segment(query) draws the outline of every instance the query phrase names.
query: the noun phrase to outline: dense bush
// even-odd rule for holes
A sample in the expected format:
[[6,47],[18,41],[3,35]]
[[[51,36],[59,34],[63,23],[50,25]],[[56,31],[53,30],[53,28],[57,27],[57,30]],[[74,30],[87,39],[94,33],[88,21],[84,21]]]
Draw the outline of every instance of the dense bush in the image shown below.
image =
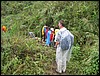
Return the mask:
[[[54,49],[48,47],[50,50],[48,54],[46,51],[47,49],[39,44],[38,46],[38,42],[33,40],[26,40],[24,39],[28,38],[28,32],[30,31],[34,32],[36,36],[40,37],[41,35],[41,29],[43,25],[53,26],[57,26],[59,20],[64,20],[66,25],[65,27],[71,31],[74,35],[74,43],[71,60],[68,65],[68,70],[67,74],[78,74],[83,75],[81,74],[89,75],[98,74],[99,72],[99,57],[98,59],[99,53],[99,42],[99,2],[97,1],[50,1],[44,2],[46,1],[2,1],[1,4],[1,26],[4,25],[6,26],[8,31],[5,33],[1,31],[1,73],[4,74],[48,74],[46,70],[50,70],[51,69],[49,65],[50,65],[51,61],[53,61],[55,59],[55,54],[53,54]],[[49,57],[50,53],[52,56]],[[47,54],[42,54],[46,52]],[[39,61],[42,59],[43,59],[43,61]],[[34,57],[35,57],[35,59],[31,58]],[[48,60],[49,60],[49,62],[45,61]],[[54,57],[54,58],[50,58],[50,57]],[[21,69],[21,71],[18,70]],[[36,69],[33,68],[35,67]]]

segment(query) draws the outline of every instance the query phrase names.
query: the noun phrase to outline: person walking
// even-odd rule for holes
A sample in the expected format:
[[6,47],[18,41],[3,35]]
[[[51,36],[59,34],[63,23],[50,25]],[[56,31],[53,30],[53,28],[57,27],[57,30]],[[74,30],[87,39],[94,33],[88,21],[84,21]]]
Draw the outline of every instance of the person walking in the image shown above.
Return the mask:
[[58,37],[56,37],[59,30],[59,27],[56,26],[55,29],[54,33],[55,31],[54,35],[55,33],[54,38],[54,47],[56,47],[56,38]]
[[7,30],[6,26],[2,26],[2,31],[4,32],[8,31]]
[[54,47],[54,28],[52,26],[51,31],[50,37],[51,45],[49,45]]
[[[46,26],[45,24],[42,28],[42,34],[43,40],[45,43],[45,36]],[[42,38],[41,37],[41,39],[42,39]]]
[[46,45],[49,46],[50,46],[51,42],[50,39],[51,31],[49,26],[48,29],[48,30],[46,34]]
[[[67,62],[69,62],[71,56],[71,51],[72,51],[71,48],[72,48],[73,41],[74,37],[73,34],[71,34],[71,32],[69,31],[64,26],[66,25],[64,25],[64,21],[62,20],[59,21],[58,25],[60,29],[56,35],[56,39],[55,40],[56,40],[56,46],[57,48],[56,48],[56,63],[57,63],[57,69],[56,69],[56,72],[58,72],[58,73],[62,73],[66,71],[66,64],[67,64]],[[62,35],[64,35],[70,40],[67,41],[67,40],[64,40],[64,42],[67,42],[67,44],[66,45],[68,45],[68,49],[67,50],[65,50],[62,48],[63,46],[62,45],[63,45],[63,43],[61,42],[61,39],[62,39]],[[66,34],[63,33],[66,31]],[[64,44],[65,45],[65,44]],[[67,46],[66,46],[67,47]]]

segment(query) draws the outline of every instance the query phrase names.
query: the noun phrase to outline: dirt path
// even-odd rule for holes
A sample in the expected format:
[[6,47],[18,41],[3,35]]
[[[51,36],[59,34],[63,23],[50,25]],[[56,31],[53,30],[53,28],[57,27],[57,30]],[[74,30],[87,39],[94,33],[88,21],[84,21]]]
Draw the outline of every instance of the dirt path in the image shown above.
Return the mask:
[[56,72],[56,68],[57,64],[56,66],[56,61],[53,61],[51,65],[50,66],[51,69],[47,71],[47,75],[67,75],[65,71],[65,73],[61,73],[61,74]]
[[56,68],[57,64],[56,66],[56,61],[53,61],[52,66],[53,66],[52,69],[52,75],[66,75],[66,73],[62,73],[60,74],[56,72]]
[[[46,75],[67,75],[67,73],[65,73],[67,72],[63,73],[60,74],[56,72],[56,66],[57,68],[56,61],[54,59],[51,64],[50,66],[49,64],[50,68],[50,69],[46,71]],[[39,42],[37,43],[39,43],[43,46],[45,46],[45,42],[41,42],[40,37],[39,40],[37,36],[35,39],[35,40]],[[55,50],[54,48],[53,50]]]
[[[57,64],[56,66],[56,61],[52,61],[52,65],[51,63],[50,67],[52,69],[48,70],[47,71],[47,75],[67,75],[65,71],[65,73],[60,73],[62,74],[57,73],[56,70]],[[42,46],[45,46],[45,42],[41,42],[41,41],[37,39],[39,43],[41,43]]]

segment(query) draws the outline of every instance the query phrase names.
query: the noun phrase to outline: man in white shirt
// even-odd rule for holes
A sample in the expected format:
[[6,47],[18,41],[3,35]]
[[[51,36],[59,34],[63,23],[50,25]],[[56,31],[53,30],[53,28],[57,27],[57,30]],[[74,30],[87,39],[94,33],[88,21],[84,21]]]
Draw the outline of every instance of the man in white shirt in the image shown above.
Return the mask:
[[[64,22],[61,20],[60,20],[58,25],[60,29],[58,33],[57,32],[55,40],[56,42],[56,48],[57,46],[56,53],[56,59],[57,67],[56,71],[59,73],[65,72],[66,70],[66,62],[70,60],[71,54],[71,50],[72,44],[71,46],[71,40],[69,41],[70,43],[67,45],[69,45],[69,49],[67,50],[62,51],[64,50],[62,50],[60,45],[61,35],[63,34],[60,34],[62,31],[67,30],[64,26]],[[67,33],[72,35],[69,31]],[[73,37],[74,37],[74,36],[73,35]]]

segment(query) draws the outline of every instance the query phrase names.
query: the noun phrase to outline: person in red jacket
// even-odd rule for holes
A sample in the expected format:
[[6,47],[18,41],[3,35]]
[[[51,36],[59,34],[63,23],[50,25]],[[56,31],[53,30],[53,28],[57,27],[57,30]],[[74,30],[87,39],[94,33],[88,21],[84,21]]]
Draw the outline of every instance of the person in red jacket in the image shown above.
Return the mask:
[[51,35],[50,36],[51,46],[54,46],[54,28],[51,28]]

